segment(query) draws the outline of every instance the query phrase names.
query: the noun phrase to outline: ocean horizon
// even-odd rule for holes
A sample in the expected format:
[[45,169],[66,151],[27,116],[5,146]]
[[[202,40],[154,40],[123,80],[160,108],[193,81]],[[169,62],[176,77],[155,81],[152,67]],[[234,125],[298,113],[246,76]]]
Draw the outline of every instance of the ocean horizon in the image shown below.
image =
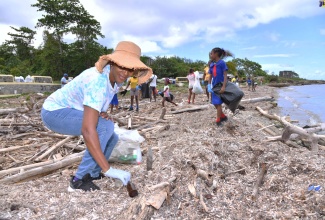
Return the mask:
[[291,120],[296,120],[299,122],[293,123],[302,127],[308,125],[313,125],[321,123],[325,123],[325,100],[324,96],[325,92],[325,84],[315,84],[313,85],[292,86],[280,88],[279,87],[276,91],[278,95],[277,100],[279,111],[281,116],[290,116]]

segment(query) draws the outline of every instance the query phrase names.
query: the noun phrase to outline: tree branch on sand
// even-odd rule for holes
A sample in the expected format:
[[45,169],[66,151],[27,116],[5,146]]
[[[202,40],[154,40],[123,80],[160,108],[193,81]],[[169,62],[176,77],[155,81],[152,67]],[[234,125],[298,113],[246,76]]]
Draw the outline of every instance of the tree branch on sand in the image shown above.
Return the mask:
[[256,108],[260,113],[268,118],[281,122],[285,127],[283,131],[282,136],[272,137],[269,140],[273,141],[278,140],[282,141],[286,144],[288,140],[289,141],[291,135],[293,134],[297,134],[299,135],[295,137],[298,138],[307,138],[311,143],[311,149],[314,153],[318,152],[319,147],[318,143],[321,138],[325,138],[325,135],[319,135],[312,133],[316,131],[321,131],[325,129],[325,124],[320,124],[317,128],[309,129],[311,130],[306,130],[298,126],[292,124],[285,119],[285,117],[280,117],[276,115],[271,115],[267,112],[261,109],[261,108],[257,106]]

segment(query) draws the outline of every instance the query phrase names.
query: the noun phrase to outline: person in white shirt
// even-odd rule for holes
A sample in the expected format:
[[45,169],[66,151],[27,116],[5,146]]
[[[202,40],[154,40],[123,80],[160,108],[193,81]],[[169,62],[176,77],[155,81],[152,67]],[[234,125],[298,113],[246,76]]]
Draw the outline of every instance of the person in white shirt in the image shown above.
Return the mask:
[[69,192],[79,189],[85,191],[97,190],[101,189],[92,181],[100,178],[107,177],[121,180],[123,185],[127,185],[131,178],[131,173],[123,170],[113,168],[108,162],[109,157],[118,141],[119,137],[114,131],[114,123],[108,113],[109,105],[114,96],[127,78],[138,72],[138,82],[142,83],[148,80],[152,74],[151,68],[145,65],[140,59],[141,51],[140,47],[132,42],[126,41],[122,41],[117,44],[116,48],[112,54],[104,55],[99,58],[94,67],[87,69],[81,73],[70,82],[62,88],[57,90],[48,97],[44,102],[41,112],[41,117],[44,124],[47,128],[55,132],[67,135],[78,136],[82,135],[86,146],[85,152],[76,172],[70,179]]
[[155,103],[156,102],[156,98],[157,92],[156,88],[157,84],[157,75],[153,74],[150,78],[148,82],[149,82],[150,89],[149,93],[150,103],[152,99],[152,94],[154,98]]
[[65,86],[69,81],[68,80],[68,74],[66,73],[64,73],[62,78],[61,79],[61,88]]
[[192,96],[192,104],[194,104],[195,95],[196,94],[192,92],[195,81],[195,78],[194,69],[191,68],[189,71],[188,75],[187,76],[188,81],[189,85],[188,87],[189,91],[188,100],[188,104],[190,104],[191,102],[191,98]]

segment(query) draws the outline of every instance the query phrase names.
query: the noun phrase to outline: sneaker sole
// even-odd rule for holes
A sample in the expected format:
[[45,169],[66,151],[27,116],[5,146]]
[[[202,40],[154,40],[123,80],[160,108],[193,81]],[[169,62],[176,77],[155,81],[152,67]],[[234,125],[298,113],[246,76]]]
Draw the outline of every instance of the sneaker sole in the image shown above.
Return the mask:
[[76,190],[77,189],[73,189],[70,185],[68,188],[68,192],[75,192]]

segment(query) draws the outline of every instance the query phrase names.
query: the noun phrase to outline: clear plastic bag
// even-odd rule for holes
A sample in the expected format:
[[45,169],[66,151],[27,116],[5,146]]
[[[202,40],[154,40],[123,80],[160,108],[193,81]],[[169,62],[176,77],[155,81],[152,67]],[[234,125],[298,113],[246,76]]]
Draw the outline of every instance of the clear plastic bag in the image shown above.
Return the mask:
[[123,128],[119,128],[116,123],[114,129],[115,133],[119,136],[119,140],[117,144],[113,150],[110,157],[108,161],[111,162],[115,162],[131,164],[140,164],[142,161],[142,155],[140,145],[145,139],[139,134],[137,130],[128,130]]
[[199,72],[197,71],[194,72],[195,76],[195,81],[193,87],[193,92],[196,94],[202,94],[203,92],[203,90],[201,86],[199,76]]

